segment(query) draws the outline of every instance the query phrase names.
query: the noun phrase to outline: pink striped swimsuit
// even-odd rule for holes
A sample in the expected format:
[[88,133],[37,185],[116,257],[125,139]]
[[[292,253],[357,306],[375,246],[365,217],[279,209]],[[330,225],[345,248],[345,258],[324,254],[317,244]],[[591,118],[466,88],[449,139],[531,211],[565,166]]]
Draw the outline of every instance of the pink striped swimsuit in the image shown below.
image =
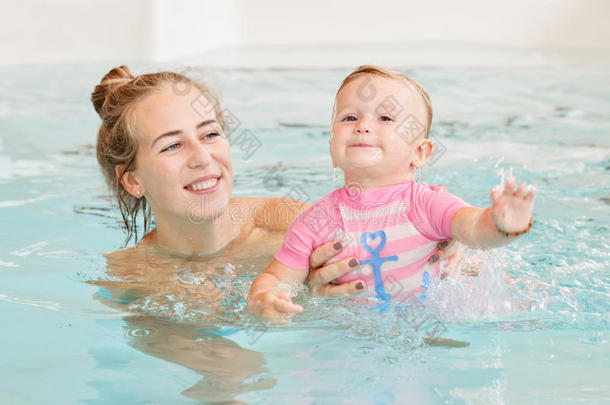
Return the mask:
[[329,262],[355,256],[359,259],[360,265],[357,269],[337,279],[340,284],[362,278],[366,283],[368,293],[380,299],[402,299],[405,294],[414,294],[421,299],[426,299],[426,291],[433,277],[438,275],[441,263],[429,264],[428,259],[436,252],[437,241],[452,237],[451,221],[455,213],[467,203],[438,187],[415,182],[407,182],[387,186],[364,192],[356,192],[345,187],[334,191],[317,202],[297,218],[286,233],[282,247],[274,258],[290,268],[309,270],[309,256],[320,245],[336,239],[343,240],[344,249]]

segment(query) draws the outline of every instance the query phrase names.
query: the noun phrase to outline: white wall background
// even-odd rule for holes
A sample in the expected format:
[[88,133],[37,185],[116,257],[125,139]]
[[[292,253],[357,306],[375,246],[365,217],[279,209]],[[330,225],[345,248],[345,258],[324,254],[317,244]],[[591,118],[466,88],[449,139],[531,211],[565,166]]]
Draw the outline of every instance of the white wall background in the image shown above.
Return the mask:
[[417,41],[453,41],[517,47],[573,47],[607,54],[610,50],[610,0],[516,0],[504,1],[478,0],[386,0],[382,2],[353,0],[310,0],[306,2],[281,0],[65,0],[0,0],[0,65],[7,65],[118,60],[163,62],[174,61],[211,51],[232,48],[246,50],[256,46],[298,44],[324,47],[331,44],[398,43]]

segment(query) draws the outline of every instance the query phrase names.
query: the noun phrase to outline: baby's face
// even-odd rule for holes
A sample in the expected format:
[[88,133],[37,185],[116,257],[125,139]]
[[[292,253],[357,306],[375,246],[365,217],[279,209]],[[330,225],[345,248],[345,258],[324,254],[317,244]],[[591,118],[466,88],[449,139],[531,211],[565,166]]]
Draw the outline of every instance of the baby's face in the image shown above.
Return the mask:
[[426,108],[422,97],[405,81],[371,75],[364,75],[347,84],[337,96],[335,114],[331,131],[330,151],[334,164],[343,170],[347,181],[388,184],[412,180],[414,171],[412,164],[416,150],[426,135],[427,117]]

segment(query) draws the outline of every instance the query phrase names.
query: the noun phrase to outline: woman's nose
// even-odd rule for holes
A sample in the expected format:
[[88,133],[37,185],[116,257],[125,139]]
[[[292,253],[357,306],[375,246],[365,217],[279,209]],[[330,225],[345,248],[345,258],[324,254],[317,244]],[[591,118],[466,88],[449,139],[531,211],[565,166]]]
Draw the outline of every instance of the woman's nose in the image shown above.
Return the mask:
[[191,151],[189,161],[189,168],[205,167],[209,164],[212,158],[210,153],[205,145],[200,142],[192,142],[190,146]]

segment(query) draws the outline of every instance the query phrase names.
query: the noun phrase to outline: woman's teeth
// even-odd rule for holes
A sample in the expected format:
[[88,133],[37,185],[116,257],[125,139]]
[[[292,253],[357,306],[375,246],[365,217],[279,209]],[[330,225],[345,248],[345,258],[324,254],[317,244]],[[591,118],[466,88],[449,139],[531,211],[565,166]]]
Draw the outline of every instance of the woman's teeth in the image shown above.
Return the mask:
[[211,178],[209,180],[189,185],[186,187],[188,190],[195,191],[199,191],[207,189],[214,187],[217,183],[218,182],[218,178]]

